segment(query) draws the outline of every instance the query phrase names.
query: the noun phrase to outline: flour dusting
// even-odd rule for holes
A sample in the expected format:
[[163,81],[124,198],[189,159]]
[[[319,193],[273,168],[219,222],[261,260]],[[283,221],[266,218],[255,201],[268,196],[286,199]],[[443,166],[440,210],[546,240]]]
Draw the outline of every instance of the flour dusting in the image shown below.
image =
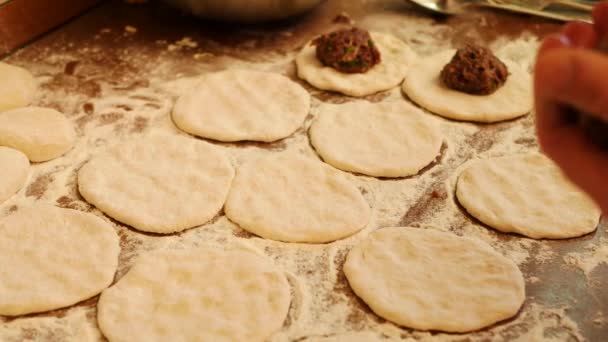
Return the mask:
[[[381,179],[345,173],[358,187],[372,209],[371,221],[363,230],[346,239],[325,245],[290,244],[261,239],[243,230],[220,213],[209,224],[177,234],[165,236],[143,234],[112,221],[121,239],[120,265],[115,280],[122,278],[138,257],[159,249],[185,249],[203,245],[224,248],[243,244],[269,257],[287,273],[292,289],[292,306],[284,326],[270,341],[313,341],[317,338],[340,342],[339,336],[375,336],[384,341],[498,341],[584,341],[577,325],[570,317],[566,307],[553,308],[537,298],[528,298],[521,313],[514,319],[468,335],[457,335],[414,331],[397,326],[378,317],[350,290],[342,271],[342,266],[349,250],[378,228],[400,226],[432,228],[481,239],[522,268],[531,286],[542,287],[545,279],[526,270],[531,265],[547,265],[564,262],[556,249],[549,243],[496,232],[473,219],[459,206],[454,196],[454,188],[460,169],[470,160],[538,150],[533,128],[534,120],[531,115],[519,120],[486,126],[452,121],[436,117],[444,134],[444,147],[434,164],[415,177],[400,179]],[[302,128],[289,138],[271,144],[211,142],[230,155],[236,167],[255,159],[283,151],[293,151],[318,158],[308,139],[307,131],[319,105],[325,102],[342,103],[354,100],[348,97],[319,91],[296,78],[293,59],[299,47],[263,52],[254,49],[260,43],[253,38],[243,43],[249,54],[246,58],[209,49],[218,43],[187,37],[158,39],[152,46],[130,45],[107,56],[93,38],[90,43],[73,47],[67,37],[49,47],[29,46],[10,57],[7,61],[26,67],[36,75],[41,86],[36,103],[63,111],[76,126],[79,137],[75,148],[64,156],[51,162],[33,165],[29,183],[22,191],[0,206],[0,217],[38,201],[89,212],[104,217],[102,213],[85,202],[77,191],[76,172],[92,156],[131,137],[153,132],[184,135],[173,124],[170,115],[175,99],[196,84],[202,74],[232,68],[240,68],[275,72],[288,76],[306,88],[313,96],[311,113]],[[97,297],[77,305],[54,312],[13,319],[0,316],[0,341],[102,341],[95,319]],[[383,11],[369,15],[358,23],[367,28],[392,34],[409,44],[420,58],[454,47],[449,37],[455,34],[454,27],[410,13]],[[539,39],[530,33],[517,38],[499,38],[490,45],[500,56],[511,59],[530,69],[534,62]],[[589,272],[608,259],[608,249],[597,246],[582,253],[567,255],[566,262]],[[128,29],[123,25],[117,29],[103,28],[99,35],[134,39],[144,32],[144,28]],[[395,89],[366,98],[370,102],[403,100],[401,90]],[[291,31],[281,39],[291,39]],[[106,67],[100,66],[102,56]]]

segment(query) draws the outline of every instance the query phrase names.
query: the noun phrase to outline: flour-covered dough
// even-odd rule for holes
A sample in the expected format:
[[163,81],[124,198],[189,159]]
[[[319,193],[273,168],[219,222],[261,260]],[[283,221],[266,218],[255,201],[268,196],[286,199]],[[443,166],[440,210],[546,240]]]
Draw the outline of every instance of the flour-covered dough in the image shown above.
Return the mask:
[[44,205],[37,205],[29,208],[23,208],[0,220],[0,288],[0,315],[13,316],[56,309],[72,305],[96,295],[112,283],[117,266],[120,249],[118,236],[111,225],[102,219],[92,214]]
[[326,162],[340,169],[378,177],[403,177],[413,175],[432,162],[439,154],[443,139],[440,129],[434,118],[415,107],[403,101],[374,104],[362,101],[358,101],[340,105],[323,105],[320,110],[310,129],[311,142],[316,150]]
[[0,146],[0,205],[20,190],[26,183],[28,176],[30,163],[26,156],[22,153],[16,150],[6,147]]
[[500,231],[518,233],[533,238],[551,238],[556,239],[577,237],[594,231],[598,225],[601,212],[593,201],[566,178],[555,164],[542,154],[528,154],[472,161],[459,176],[456,194],[459,201],[469,213],[484,223]]
[[240,341],[263,342],[282,327],[287,315],[291,301],[290,286],[284,274],[264,257],[248,251],[221,251],[205,248],[192,250],[164,251],[142,256],[120,281],[102,293],[98,306],[98,323],[103,333],[110,342],[144,341],[148,342],[181,341],[199,341],[232,342]]
[[267,72],[242,70],[231,70],[206,75],[194,89],[179,98],[173,110],[173,120],[178,127],[184,131],[202,137],[222,141],[241,141],[245,140],[271,142],[291,136],[302,125],[310,108],[310,96],[301,86],[284,76]]
[[368,222],[370,215],[370,208],[358,189],[344,175],[319,161],[291,152],[258,159],[241,166],[238,170],[225,207],[226,216],[243,228],[255,234],[268,239],[290,242],[323,243],[340,239],[353,234],[362,229]]
[[450,332],[467,332],[483,328],[516,315],[525,299],[525,286],[523,276],[514,262],[501,255],[480,240],[462,237],[449,233],[432,230],[402,227],[379,229],[350,251],[344,266],[344,271],[350,285],[356,294],[367,303],[376,314],[399,325],[420,330],[438,330]]
[[0,146],[7,146],[18,150],[27,155],[30,161],[35,162],[42,162],[58,158],[73,148],[76,138],[75,130],[71,122],[61,113],[53,109],[38,107],[25,107],[0,113]]
[[411,100],[434,113],[450,119],[488,123],[512,119],[525,115],[531,111],[533,104],[532,80],[530,74],[518,64],[509,60],[502,60],[507,66],[510,74],[505,84],[492,95],[473,95],[450,89],[443,85],[439,76],[442,69],[451,59],[456,50],[448,50],[426,58],[420,58],[416,64],[412,67],[403,84],[403,90]]
[[372,38],[381,54],[382,61],[365,73],[346,74],[323,65],[316,56],[316,47],[309,43],[301,51],[296,58],[298,76],[317,88],[324,90],[335,91],[347,95],[359,97],[391,89],[399,85],[409,71],[415,58],[414,52],[402,41],[392,35],[375,32],[370,32]]
[[248,140],[253,141],[270,142],[282,139],[292,134],[301,126],[309,111],[310,105],[310,96],[304,88],[282,75],[266,72],[242,70],[231,70],[206,75],[196,87],[179,98],[173,111],[173,120],[179,128],[189,133],[206,138],[227,142]]
[[[357,332],[353,333],[338,334],[329,336],[319,337],[313,337],[305,339],[303,342],[386,342],[387,340],[378,336],[377,334],[370,332]],[[409,340],[405,340],[406,342],[410,342]]]
[[221,209],[227,196],[234,172],[229,160],[220,149],[205,142],[189,138],[159,134],[155,134],[120,144],[99,155],[95,156],[79,170],[78,179],[80,192],[87,201],[115,219],[142,231],[158,233],[173,233],[204,224],[215,216]]
[[20,67],[0,62],[0,112],[26,106],[30,104],[34,98],[37,87],[36,81],[30,72]]

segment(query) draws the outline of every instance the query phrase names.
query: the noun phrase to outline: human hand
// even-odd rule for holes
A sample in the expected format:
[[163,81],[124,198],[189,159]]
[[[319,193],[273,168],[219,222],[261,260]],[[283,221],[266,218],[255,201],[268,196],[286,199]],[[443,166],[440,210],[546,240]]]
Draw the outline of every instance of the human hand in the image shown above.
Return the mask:
[[577,22],[567,24],[560,33],[548,37],[542,44],[537,59],[534,85],[536,108],[536,125],[540,144],[545,153],[557,163],[568,177],[590,195],[600,206],[604,213],[608,213],[608,150],[603,150],[593,143],[581,126],[572,122],[579,113],[586,113],[594,118],[608,122],[608,55],[595,51],[604,41],[608,42],[608,1],[597,4],[593,12],[594,25]]

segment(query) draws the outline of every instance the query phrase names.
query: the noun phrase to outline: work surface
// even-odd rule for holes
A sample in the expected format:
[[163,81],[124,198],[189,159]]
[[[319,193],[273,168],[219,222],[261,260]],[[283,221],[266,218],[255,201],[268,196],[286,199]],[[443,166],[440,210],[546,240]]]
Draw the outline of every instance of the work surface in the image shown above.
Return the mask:
[[[348,239],[325,245],[288,244],[260,239],[240,229],[221,213],[208,225],[169,236],[143,234],[113,221],[121,239],[120,265],[116,280],[123,276],[138,255],[159,248],[187,248],[192,246],[246,244],[271,256],[289,275],[293,299],[288,319],[273,341],[303,341],[312,336],[329,336],[368,331],[388,340],[487,341],[494,340],[521,341],[553,340],[558,341],[605,341],[608,335],[608,290],[603,287],[608,281],[608,239],[604,224],[595,233],[581,238],[562,241],[540,241],[495,232],[467,215],[454,199],[454,183],[461,166],[469,159],[514,154],[538,149],[534,132],[533,115],[521,119],[492,125],[481,125],[440,120],[445,139],[441,157],[420,175],[403,179],[378,179],[357,175],[350,176],[359,187],[373,210],[371,221],[363,231]],[[195,83],[194,75],[229,68],[247,68],[278,72],[295,79],[294,54],[312,37],[333,27],[332,18],[345,11],[361,25],[372,30],[389,32],[407,42],[421,57],[468,41],[487,43],[501,56],[510,58],[531,69],[539,37],[559,28],[558,24],[534,18],[491,12],[474,12],[461,17],[443,18],[431,16],[401,1],[331,0],[307,15],[288,22],[259,26],[226,25],[201,22],[157,4],[138,6],[109,1],[8,57],[5,61],[26,67],[36,75],[42,86],[35,104],[57,108],[73,120],[79,135],[76,148],[65,156],[47,163],[34,165],[31,180],[23,191],[0,207],[0,216],[13,211],[20,206],[39,201],[103,215],[84,201],[77,191],[76,172],[89,158],[111,144],[152,131],[178,132],[168,116],[176,96]],[[431,227],[482,239],[520,266],[526,278],[527,299],[519,316],[482,331],[464,335],[414,331],[398,327],[378,317],[352,293],[341,270],[347,252],[373,230],[393,226]],[[103,340],[96,326],[96,297],[66,309],[11,319],[0,317],[0,341],[64,341]],[[294,136],[272,144],[250,143],[220,144],[234,159],[238,165],[263,155],[291,149],[315,156],[307,135],[307,128],[321,102],[343,103],[353,99],[316,90],[301,82],[313,95],[313,109],[304,126]],[[403,96],[398,88],[366,98],[370,101],[398,99]]]

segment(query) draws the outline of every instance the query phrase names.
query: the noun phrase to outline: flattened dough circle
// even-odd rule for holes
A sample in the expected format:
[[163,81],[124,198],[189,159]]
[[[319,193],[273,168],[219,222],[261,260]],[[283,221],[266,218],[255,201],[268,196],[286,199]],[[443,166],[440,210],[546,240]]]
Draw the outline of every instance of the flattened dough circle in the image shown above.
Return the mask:
[[27,106],[31,103],[35,95],[37,85],[35,80],[31,73],[23,68],[0,62],[0,112]]
[[296,58],[298,76],[315,87],[323,90],[334,91],[347,95],[358,97],[369,95],[396,87],[401,83],[408,72],[415,58],[414,52],[402,41],[392,35],[374,32],[370,32],[371,36],[381,54],[382,61],[365,73],[353,74],[342,73],[330,67],[325,66],[316,58],[316,48],[311,42],[306,45]]
[[58,158],[72,149],[76,139],[76,134],[73,126],[69,120],[61,113],[53,109],[38,107],[25,107],[0,113],[0,146],[7,146],[18,150],[27,155],[30,161],[35,162],[42,162]]
[[222,208],[234,175],[234,171],[228,158],[215,146],[195,139],[161,134],[156,134],[117,145],[93,158],[80,169],[78,176],[80,193],[89,202],[113,218],[142,231],[158,233],[172,233],[201,225],[212,219]]
[[292,134],[301,126],[309,111],[310,105],[310,96],[300,85],[281,75],[265,72],[241,70],[231,70],[206,75],[192,91],[181,96],[178,100],[173,111],[173,119],[178,127],[186,132],[202,137],[226,142],[241,141],[253,141],[270,142],[282,139]]
[[[336,335],[321,337],[313,337],[307,338],[302,342],[383,342],[388,341],[371,332],[356,332],[354,333],[336,334]],[[405,342],[409,342],[411,341],[405,340]]]
[[264,257],[247,251],[233,251],[227,252],[208,249],[165,251],[141,257],[120,281],[102,293],[98,306],[98,323],[105,336],[112,342],[145,341],[243,341],[263,342],[281,328],[287,315],[291,300],[289,284],[284,274]]
[[16,150],[6,147],[0,147],[0,205],[20,190],[22,189],[26,182],[28,177],[30,164],[28,158],[22,153]]
[[601,211],[591,199],[568,180],[554,163],[540,153],[527,154],[473,161],[462,172],[457,182],[456,194],[459,201],[469,213],[484,223],[500,231],[518,233],[533,238],[548,238],[557,239],[577,237],[594,231],[599,223]]
[[455,120],[481,122],[488,123],[512,119],[528,114],[532,108],[532,82],[530,74],[516,63],[508,60],[503,60],[509,69],[510,75],[504,85],[494,93],[490,95],[472,95],[450,89],[443,85],[439,76],[442,69],[451,59],[456,50],[448,50],[426,58],[420,58],[408,74],[403,84],[403,90],[409,98],[421,106],[438,115]]
[[338,105],[323,105],[320,110],[310,129],[311,142],[317,151],[326,162],[340,169],[378,177],[402,177],[414,175],[434,160],[440,152],[442,141],[441,130],[433,117],[424,113],[417,108],[403,101],[374,104],[362,101]]
[[380,229],[372,234],[348,254],[344,269],[348,282],[356,294],[365,301],[376,314],[397,324],[420,330],[436,330],[461,333],[480,329],[516,315],[525,299],[525,286],[523,276],[514,262],[506,258],[481,241],[434,230],[401,227]]
[[0,220],[0,298],[0,315],[14,316],[57,309],[69,306],[98,294],[112,283],[117,266],[120,249],[118,236],[111,225],[95,215],[67,209],[62,209],[46,205],[38,205],[22,209]]
[[239,168],[225,207],[226,216],[244,229],[264,238],[287,242],[322,243],[334,241],[351,235],[362,229],[368,222],[370,215],[370,208],[356,186],[350,182],[338,171],[329,167],[321,162],[292,152],[288,152],[247,163]]

